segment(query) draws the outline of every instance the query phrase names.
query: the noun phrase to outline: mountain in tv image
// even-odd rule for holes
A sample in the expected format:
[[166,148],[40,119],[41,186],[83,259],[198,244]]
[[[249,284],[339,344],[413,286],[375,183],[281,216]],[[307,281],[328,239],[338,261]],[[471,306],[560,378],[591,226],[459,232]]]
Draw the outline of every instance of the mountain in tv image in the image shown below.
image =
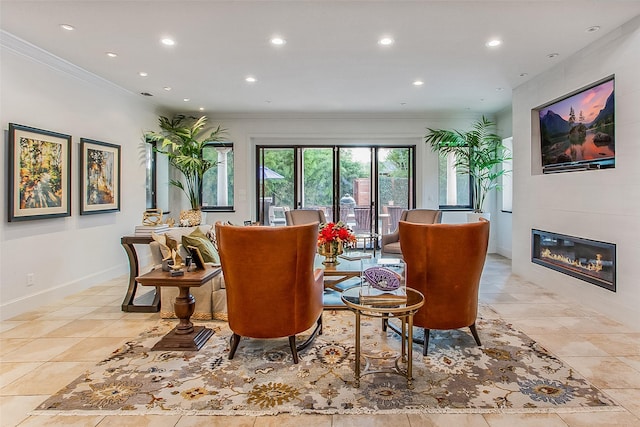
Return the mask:
[[[614,100],[613,85],[611,80],[611,90],[603,106],[599,111],[587,103],[592,97],[588,96],[589,90],[569,98],[540,111],[540,122],[542,161],[543,166],[554,164],[596,160],[601,159],[611,159],[615,157],[614,118]],[[587,111],[586,117],[583,111]],[[594,118],[588,119],[595,114]]]

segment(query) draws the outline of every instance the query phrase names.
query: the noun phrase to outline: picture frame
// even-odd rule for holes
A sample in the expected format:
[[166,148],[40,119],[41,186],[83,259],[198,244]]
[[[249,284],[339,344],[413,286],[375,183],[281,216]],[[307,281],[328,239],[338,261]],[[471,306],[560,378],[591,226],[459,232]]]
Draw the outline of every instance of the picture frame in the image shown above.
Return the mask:
[[200,251],[198,247],[194,246],[187,246],[188,249],[191,255],[196,266],[197,267],[195,268],[200,270],[205,269],[205,262]]
[[8,142],[8,189],[9,207],[8,222],[64,217],[71,216],[71,135],[50,131],[9,122]]
[[85,138],[80,138],[80,214],[84,215],[114,212],[120,211],[121,153],[121,147],[118,145]]

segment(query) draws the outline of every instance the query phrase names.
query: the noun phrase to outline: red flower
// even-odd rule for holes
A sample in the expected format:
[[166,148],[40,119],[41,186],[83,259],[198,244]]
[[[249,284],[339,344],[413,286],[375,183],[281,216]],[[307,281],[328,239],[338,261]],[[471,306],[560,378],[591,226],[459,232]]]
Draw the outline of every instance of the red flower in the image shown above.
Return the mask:
[[318,239],[318,246],[328,243],[339,242],[343,242],[343,245],[347,246],[356,242],[355,235],[351,231],[344,223],[340,222],[336,223],[330,222],[325,224],[321,224],[320,227]]

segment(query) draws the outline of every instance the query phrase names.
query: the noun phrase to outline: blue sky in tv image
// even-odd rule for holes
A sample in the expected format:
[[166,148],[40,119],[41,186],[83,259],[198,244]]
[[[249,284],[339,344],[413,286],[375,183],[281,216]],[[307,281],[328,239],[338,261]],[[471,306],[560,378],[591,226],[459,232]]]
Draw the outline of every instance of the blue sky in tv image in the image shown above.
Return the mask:
[[609,79],[539,109],[542,163],[543,167],[551,165],[573,165],[583,163],[599,163],[601,168],[614,166],[615,150],[614,121],[614,79]]

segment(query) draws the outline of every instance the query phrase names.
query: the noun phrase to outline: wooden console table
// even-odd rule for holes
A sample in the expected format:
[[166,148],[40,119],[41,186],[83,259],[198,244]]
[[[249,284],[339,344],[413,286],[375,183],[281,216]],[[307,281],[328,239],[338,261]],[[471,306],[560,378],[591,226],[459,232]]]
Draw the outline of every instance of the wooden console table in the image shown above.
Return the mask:
[[200,287],[222,272],[220,267],[205,266],[205,269],[198,269],[186,272],[180,276],[171,276],[170,272],[166,272],[159,268],[136,278],[142,285],[160,287],[164,286],[175,287],[179,288],[179,294],[174,303],[174,310],[179,320],[179,324],[162,338],[151,350],[156,351],[197,351],[203,346],[213,333],[212,329],[201,326],[194,326],[190,320],[195,308],[195,298],[190,292],[190,287]]
[[160,312],[160,290],[156,287],[155,292],[149,292],[136,300],[136,295],[138,282],[135,280],[140,273],[138,257],[134,245],[137,244],[145,244],[147,245],[153,241],[152,236],[125,236],[121,238],[121,244],[124,248],[128,257],[130,268],[129,286],[126,295],[122,304],[122,311],[129,312]]

